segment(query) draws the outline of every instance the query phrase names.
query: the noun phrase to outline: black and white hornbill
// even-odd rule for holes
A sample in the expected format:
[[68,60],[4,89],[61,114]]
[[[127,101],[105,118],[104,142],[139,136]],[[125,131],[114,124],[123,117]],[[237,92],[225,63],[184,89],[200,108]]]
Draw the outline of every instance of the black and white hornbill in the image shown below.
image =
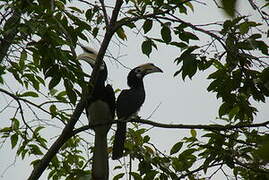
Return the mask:
[[128,75],[127,79],[127,83],[130,88],[122,91],[119,96],[116,103],[116,110],[117,116],[120,121],[117,124],[117,128],[114,141],[112,155],[112,159],[118,159],[122,157],[123,156],[124,144],[126,137],[126,122],[123,121],[126,120],[130,117],[137,114],[137,113],[144,102],[145,98],[145,91],[143,82],[143,78],[148,74],[150,74],[156,72],[162,72],[162,70],[151,63],[147,63],[139,66],[131,70]]
[[[93,90],[92,97],[90,101],[86,107],[86,112],[88,120],[90,125],[95,125],[102,124],[102,125],[94,127],[95,135],[94,148],[93,155],[92,178],[96,180],[104,180],[108,179],[109,171],[108,161],[107,142],[107,134],[111,126],[110,121],[114,120],[115,112],[115,94],[110,84],[105,85],[105,81],[107,80],[108,71],[105,63],[103,63],[100,68],[100,71],[98,76],[97,81]],[[97,56],[97,52],[89,47],[85,47],[81,46],[85,53],[78,55],[77,59],[85,61],[90,64],[92,68],[94,67],[96,58]]]

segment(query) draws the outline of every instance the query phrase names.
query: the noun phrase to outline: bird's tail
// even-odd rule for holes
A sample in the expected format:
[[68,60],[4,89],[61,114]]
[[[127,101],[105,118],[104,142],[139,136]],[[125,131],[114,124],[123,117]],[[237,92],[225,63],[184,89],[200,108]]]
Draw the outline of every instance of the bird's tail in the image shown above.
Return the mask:
[[127,126],[126,122],[120,122],[118,123],[117,124],[117,128],[114,141],[113,146],[112,154],[112,158],[113,160],[121,158],[123,156],[124,144],[126,137],[126,124]]

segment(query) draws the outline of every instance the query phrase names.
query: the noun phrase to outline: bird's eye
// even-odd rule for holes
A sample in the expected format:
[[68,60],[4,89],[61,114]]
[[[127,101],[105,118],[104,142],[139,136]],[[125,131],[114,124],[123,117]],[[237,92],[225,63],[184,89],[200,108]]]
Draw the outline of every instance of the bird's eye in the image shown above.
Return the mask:
[[138,68],[134,71],[137,73],[141,73],[141,69]]

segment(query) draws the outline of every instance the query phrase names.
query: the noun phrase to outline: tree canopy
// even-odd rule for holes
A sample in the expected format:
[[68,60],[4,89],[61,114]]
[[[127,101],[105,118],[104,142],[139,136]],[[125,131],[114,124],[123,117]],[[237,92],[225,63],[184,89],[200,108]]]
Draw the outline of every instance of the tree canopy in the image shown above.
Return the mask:
[[[93,142],[89,138],[92,134],[92,127],[80,119],[85,115],[83,111],[91,96],[103,59],[109,59],[117,64],[122,65],[121,60],[110,52],[121,48],[128,39],[130,31],[141,37],[141,53],[150,58],[160,46],[178,49],[179,55],[172,61],[166,63],[175,63],[177,68],[173,70],[175,78],[189,79],[210,69],[210,74],[207,78],[210,83],[207,89],[200,90],[214,93],[221,102],[218,111],[217,122],[209,124],[166,124],[142,117],[129,119],[127,141],[125,145],[125,161],[109,168],[115,172],[113,179],[128,177],[136,180],[145,179],[213,179],[218,172],[228,179],[232,176],[236,179],[269,179],[269,136],[268,132],[269,122],[256,119],[258,113],[257,104],[267,103],[269,94],[269,56],[268,47],[269,27],[268,0],[264,0],[256,3],[251,0],[245,1],[260,19],[259,23],[251,20],[251,15],[238,13],[237,5],[240,0],[223,1],[214,1],[215,7],[227,14],[228,20],[203,24],[194,24],[186,18],[191,11],[195,14],[195,5],[206,6],[206,2],[193,0],[119,0],[111,2],[78,0],[79,1],[57,0],[46,1],[40,0],[0,0],[0,7],[0,85],[1,99],[0,115],[4,125],[0,127],[1,147],[11,143],[11,148],[16,150],[16,155],[20,160],[31,159],[33,170],[29,175],[30,180],[38,179],[47,169],[49,179],[89,179],[91,172]],[[182,137],[166,152],[160,151],[146,132],[153,127],[190,130],[190,136]],[[89,75],[77,60],[77,47],[82,42],[88,46],[94,42],[100,46],[95,67]],[[108,151],[111,155],[111,145],[114,133],[110,134]],[[210,41],[202,41],[205,35]],[[114,87],[115,92],[120,91],[119,87]],[[46,132],[55,132],[55,134],[46,134]]]

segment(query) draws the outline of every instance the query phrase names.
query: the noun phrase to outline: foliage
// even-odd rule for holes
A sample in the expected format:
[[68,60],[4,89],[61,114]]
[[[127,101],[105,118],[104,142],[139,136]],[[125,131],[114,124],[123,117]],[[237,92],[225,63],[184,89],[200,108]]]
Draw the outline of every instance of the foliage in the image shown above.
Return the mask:
[[[232,17],[221,24],[221,28],[214,31],[209,31],[206,25],[201,27],[180,19],[181,15],[195,10],[193,5],[196,1],[187,0],[173,1],[155,0],[126,0],[121,11],[114,28],[116,35],[115,39],[121,43],[128,40],[127,29],[138,29],[144,40],[141,44],[141,52],[149,57],[162,44],[168,47],[178,48],[181,54],[173,60],[179,67],[175,73],[175,77],[181,76],[183,80],[190,78],[209,69],[214,71],[207,77],[210,81],[207,91],[215,93],[222,102],[219,108],[219,117],[224,130],[212,130],[206,129],[199,131],[201,138],[193,127],[186,126],[190,131],[190,137],[185,137],[174,144],[168,154],[160,151],[151,141],[151,137],[147,135],[147,129],[137,124],[128,129],[125,156],[130,156],[129,164],[138,163],[128,172],[133,179],[174,179],[178,178],[203,179],[209,175],[209,169],[214,168],[220,171],[225,167],[230,169],[234,177],[239,177],[243,179],[269,179],[268,166],[269,161],[268,152],[269,148],[268,121],[263,123],[257,128],[250,128],[252,124],[256,123],[255,116],[258,112],[254,102],[265,102],[269,94],[269,68],[267,60],[269,55],[266,38],[269,38],[268,21],[268,13],[259,13],[264,21],[258,22],[251,21],[249,17],[236,14],[236,0],[230,1],[221,0],[225,12]],[[10,140],[11,148],[17,151],[16,155],[23,159],[30,157],[36,159],[30,164],[36,167],[51,145],[50,137],[45,133],[45,129],[53,129],[62,128],[68,124],[78,103],[83,94],[82,90],[88,89],[87,75],[83,72],[76,58],[75,48],[79,41],[100,40],[109,29],[107,22],[110,19],[103,14],[111,11],[110,6],[102,7],[102,1],[93,3],[84,1],[79,1],[86,7],[82,8],[74,3],[64,0],[46,1],[39,0],[23,1],[13,0],[9,1],[0,1],[2,15],[0,35],[2,47],[8,46],[5,58],[0,60],[0,91],[10,99],[1,109],[2,115],[8,108],[9,116],[5,120],[10,119],[10,124],[0,129],[1,138],[4,142]],[[91,170],[87,167],[92,158],[86,156],[92,149],[92,144],[82,135],[77,132],[78,128],[72,131],[59,151],[51,160],[48,168],[49,172],[48,179],[82,179],[89,176]],[[120,172],[113,179],[120,179],[126,174],[123,167],[128,165],[124,164],[114,168]],[[201,34],[211,37],[211,42],[200,44]],[[263,12],[269,5],[267,0],[259,7],[259,12]],[[5,39],[15,32],[15,36],[9,44],[5,43]],[[11,86],[9,78],[19,84],[19,89]],[[20,17],[18,24],[14,19],[14,15]],[[241,128],[226,128],[236,125],[240,124]],[[159,29],[159,34],[153,33],[153,29]]]

